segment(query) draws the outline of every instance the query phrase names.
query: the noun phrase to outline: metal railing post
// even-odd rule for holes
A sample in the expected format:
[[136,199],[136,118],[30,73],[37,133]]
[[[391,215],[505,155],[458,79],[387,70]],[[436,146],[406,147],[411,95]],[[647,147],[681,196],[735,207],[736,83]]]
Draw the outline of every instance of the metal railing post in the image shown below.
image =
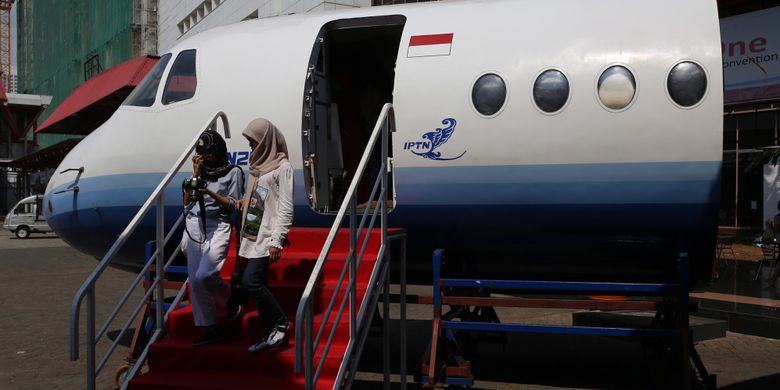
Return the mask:
[[156,278],[157,282],[156,291],[156,299],[157,303],[156,312],[156,328],[161,330],[163,328],[164,302],[164,284],[162,281],[164,278],[164,266],[165,260],[163,250],[164,252],[164,215],[163,192],[161,192],[158,197],[157,202],[157,214],[156,245],[157,249],[156,266]]
[[389,271],[390,265],[388,260],[389,256],[386,254],[382,265],[387,269],[382,283],[384,284],[383,291],[383,311],[382,315],[383,333],[383,363],[384,385],[384,390],[390,390],[390,361],[391,357],[390,350],[390,339],[389,318],[390,314],[389,295]]
[[349,302],[350,339],[353,343],[357,337],[357,320],[356,315],[357,309],[356,284],[355,280],[357,276],[356,257],[357,259],[357,242],[359,233],[357,230],[357,192],[350,198],[350,251],[351,255],[347,261],[349,261],[349,276],[348,286],[350,286],[349,293],[350,295]]
[[87,390],[96,390],[96,385],[95,362],[96,358],[95,323],[95,285],[93,284],[89,286],[87,293],[87,322],[86,326],[87,358],[86,367],[87,365]]
[[388,215],[387,207],[388,187],[387,189],[388,173],[391,168],[388,158],[388,149],[390,125],[390,114],[389,112],[383,124],[381,151],[382,162],[379,166],[385,166],[385,169],[380,173],[381,183],[380,194],[382,194],[382,199],[379,198],[381,210],[381,245],[387,245],[388,243],[387,231],[388,225],[387,221]]
[[389,274],[391,256],[387,234],[387,188],[388,172],[391,168],[388,159],[388,146],[390,126],[390,118],[388,114],[383,123],[381,150],[382,165],[384,168],[380,173],[381,187],[380,192],[381,196],[380,200],[381,216],[381,245],[386,248],[382,261],[387,269],[385,275],[383,297],[383,337],[385,346],[384,350],[384,389],[390,390],[390,346],[389,317],[390,313],[389,308],[389,288],[390,272]]
[[310,300],[306,308],[305,331],[305,385],[306,390],[313,390],[313,374],[314,376],[313,365],[314,356],[313,335],[314,330],[313,321],[313,306]]

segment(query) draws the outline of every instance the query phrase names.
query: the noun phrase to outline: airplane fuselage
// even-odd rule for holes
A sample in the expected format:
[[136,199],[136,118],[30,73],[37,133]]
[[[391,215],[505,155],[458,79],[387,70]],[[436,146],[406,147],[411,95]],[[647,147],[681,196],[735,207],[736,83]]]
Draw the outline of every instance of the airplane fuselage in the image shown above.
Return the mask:
[[[568,258],[587,263],[594,259],[643,257],[647,248],[660,248],[658,253],[690,252],[701,276],[712,259],[717,221],[722,151],[722,84],[720,38],[715,1],[675,1],[631,2],[602,0],[594,2],[560,1],[475,1],[359,9],[350,11],[288,16],[240,23],[204,32],[175,46],[161,80],[162,86],[179,52],[196,50],[197,87],[192,98],[163,105],[161,86],[151,107],[122,105],[110,119],[78,144],[57,169],[85,167],[77,182],[81,191],[56,193],[74,185],[75,173],[55,174],[48,186],[44,203],[49,223],[69,244],[91,255],[102,256],[202,125],[219,110],[227,113],[234,136],[227,141],[232,161],[244,165],[250,147],[239,133],[252,118],[267,117],[285,134],[295,175],[295,226],[329,226],[333,218],[316,212],[310,207],[304,169],[304,118],[307,74],[311,68],[315,42],[328,22],[387,16],[403,17],[393,71],[392,101],[395,109],[397,131],[391,136],[396,204],[389,220],[393,226],[408,228],[412,260],[426,261],[436,246],[473,260],[506,264],[526,258]],[[697,63],[706,74],[706,94],[692,106],[680,106],[670,95],[669,73],[681,62]],[[600,95],[600,75],[614,66],[629,70],[634,79],[634,95],[623,107],[613,108]],[[535,101],[534,86],[539,76],[550,69],[565,75],[569,89],[562,108],[548,113]],[[505,84],[504,101],[496,112],[485,115],[475,107],[474,84],[487,73],[499,76]],[[180,190],[176,184],[165,193],[166,221],[171,224],[182,211]],[[154,217],[149,215],[139,230],[137,243],[151,239]],[[449,127],[450,137],[437,147],[427,134]],[[120,259],[126,266],[144,260],[133,254]]]

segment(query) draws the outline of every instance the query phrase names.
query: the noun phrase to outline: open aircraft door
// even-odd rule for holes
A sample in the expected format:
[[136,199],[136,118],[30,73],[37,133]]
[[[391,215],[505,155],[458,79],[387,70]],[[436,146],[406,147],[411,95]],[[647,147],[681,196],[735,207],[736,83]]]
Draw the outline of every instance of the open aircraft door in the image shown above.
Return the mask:
[[[322,27],[315,40],[306,73],[302,119],[302,138],[304,178],[309,204],[315,211],[322,213],[333,213],[337,212],[351,181],[382,107],[385,103],[392,102],[395,68],[401,36],[406,18],[399,15],[392,15],[331,21]],[[381,166],[379,153],[373,153],[372,158],[369,162],[367,176],[376,176],[376,168]],[[366,177],[359,185],[358,197],[367,199],[370,190]]]
[[304,173],[309,202],[311,207],[318,211],[327,213],[334,209],[336,189],[342,187],[345,174],[342,155],[338,116],[338,108],[331,98],[329,82],[327,78],[327,46],[323,44],[325,39],[323,30],[317,37],[314,50],[317,54],[316,62],[308,64],[304,101],[303,140]]

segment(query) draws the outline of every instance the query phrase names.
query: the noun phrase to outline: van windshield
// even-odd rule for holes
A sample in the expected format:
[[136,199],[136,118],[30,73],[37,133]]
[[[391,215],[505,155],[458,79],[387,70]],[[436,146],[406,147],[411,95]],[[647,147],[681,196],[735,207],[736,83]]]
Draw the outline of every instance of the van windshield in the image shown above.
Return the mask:
[[14,214],[16,215],[21,214],[32,214],[34,209],[34,203],[19,203],[14,210]]

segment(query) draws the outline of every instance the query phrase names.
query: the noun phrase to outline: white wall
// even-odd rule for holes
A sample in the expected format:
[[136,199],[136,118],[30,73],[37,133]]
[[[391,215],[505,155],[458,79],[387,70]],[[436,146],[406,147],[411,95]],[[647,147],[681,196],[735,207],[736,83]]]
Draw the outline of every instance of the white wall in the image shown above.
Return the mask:
[[[222,0],[220,4],[182,35],[178,24],[200,6],[204,0],[160,0],[158,9],[159,21],[159,53],[163,54],[180,41],[200,32],[219,26],[239,22],[257,10],[259,18],[295,13],[316,12],[316,11],[367,6],[371,6],[371,0],[229,0]],[[220,1],[209,0],[214,4]]]

